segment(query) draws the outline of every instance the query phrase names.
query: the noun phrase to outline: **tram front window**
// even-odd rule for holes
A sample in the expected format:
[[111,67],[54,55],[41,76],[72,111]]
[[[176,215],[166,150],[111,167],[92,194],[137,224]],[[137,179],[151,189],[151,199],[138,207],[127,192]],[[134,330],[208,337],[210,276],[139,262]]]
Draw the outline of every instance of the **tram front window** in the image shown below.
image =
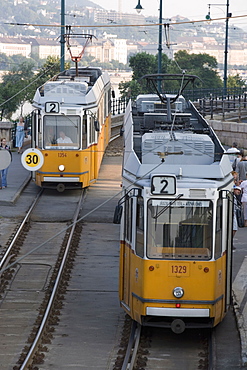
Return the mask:
[[157,259],[194,259],[207,260],[211,258],[212,254],[212,202],[204,200],[179,200],[172,202],[169,200],[161,200],[153,199],[148,201],[148,214],[147,237],[147,257]]
[[79,149],[79,144],[80,122],[80,117],[76,116],[46,115],[44,116],[43,135],[43,147],[46,149]]

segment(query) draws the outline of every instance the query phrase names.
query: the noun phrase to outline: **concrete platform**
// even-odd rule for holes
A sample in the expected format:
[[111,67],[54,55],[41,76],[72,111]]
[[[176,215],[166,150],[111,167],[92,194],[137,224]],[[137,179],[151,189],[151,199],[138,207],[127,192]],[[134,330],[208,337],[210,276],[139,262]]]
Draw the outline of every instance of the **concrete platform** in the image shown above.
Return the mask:
[[0,206],[3,205],[10,206],[14,204],[20,195],[22,191],[30,180],[31,178],[31,172],[27,170],[22,166],[21,161],[21,154],[18,154],[16,150],[16,152],[12,152],[12,161],[9,167],[7,177],[7,188],[0,190]]

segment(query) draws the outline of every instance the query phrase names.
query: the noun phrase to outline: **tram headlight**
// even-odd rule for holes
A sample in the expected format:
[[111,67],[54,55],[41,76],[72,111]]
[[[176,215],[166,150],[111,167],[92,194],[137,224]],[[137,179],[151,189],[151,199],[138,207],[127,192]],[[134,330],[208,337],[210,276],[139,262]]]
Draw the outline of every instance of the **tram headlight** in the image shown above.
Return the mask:
[[183,297],[184,293],[184,290],[180,287],[176,287],[175,289],[174,287],[173,294],[176,298],[180,298]]
[[60,172],[63,172],[65,170],[65,166],[63,165],[59,165],[58,168]]

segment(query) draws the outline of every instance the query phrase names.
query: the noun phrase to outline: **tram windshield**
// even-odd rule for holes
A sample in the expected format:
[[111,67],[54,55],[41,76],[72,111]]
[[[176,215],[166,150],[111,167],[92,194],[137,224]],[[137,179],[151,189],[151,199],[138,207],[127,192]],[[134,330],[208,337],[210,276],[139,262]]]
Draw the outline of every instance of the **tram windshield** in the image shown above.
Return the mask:
[[152,199],[148,201],[147,247],[147,257],[158,259],[192,259],[207,260],[211,258],[212,254],[212,202],[207,200],[179,200],[175,201],[165,200]]
[[80,145],[79,141],[80,127],[80,116],[49,115],[44,116],[43,133],[43,147],[46,149],[78,149]]

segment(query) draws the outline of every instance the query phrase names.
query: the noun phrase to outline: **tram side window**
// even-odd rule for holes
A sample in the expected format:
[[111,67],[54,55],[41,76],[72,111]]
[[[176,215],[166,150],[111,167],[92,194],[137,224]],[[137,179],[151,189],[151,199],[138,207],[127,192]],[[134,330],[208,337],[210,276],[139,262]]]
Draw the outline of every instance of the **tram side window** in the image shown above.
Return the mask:
[[136,222],[136,254],[141,257],[144,257],[144,208],[143,199],[142,197],[138,197],[137,202]]
[[108,116],[110,112],[111,114],[111,91],[109,88],[108,93]]
[[41,129],[42,125],[41,122],[41,118],[39,114],[38,123],[38,147],[41,148],[42,148],[42,136]]
[[215,244],[215,259],[220,258],[222,253],[222,201],[223,203],[222,199],[218,199],[217,203],[216,216],[216,225]]
[[227,216],[228,214],[227,223],[227,240],[228,248],[231,248],[232,242],[232,233],[233,229],[232,225],[233,221],[233,205],[234,201],[233,199],[233,195],[232,193],[228,193],[228,209]]
[[131,244],[132,240],[132,223],[133,205],[133,198],[126,196],[125,207],[125,237]]
[[101,111],[101,107],[100,105],[97,112],[98,122],[99,120],[100,129],[101,131],[102,121]]
[[111,91],[112,90],[108,89],[105,94],[104,99],[104,119],[109,115],[111,108]]
[[89,143],[91,144],[96,142],[96,138],[95,123],[94,125],[95,119],[92,117],[90,117],[90,132]]
[[107,99],[107,114],[108,116],[111,112],[111,89],[108,90]]
[[83,117],[82,132],[82,149],[86,149],[87,147],[87,116],[86,113]]
[[107,100],[108,96],[107,91],[104,95],[104,119],[107,117],[108,113],[108,108],[107,110],[108,107],[107,102],[108,104]]

